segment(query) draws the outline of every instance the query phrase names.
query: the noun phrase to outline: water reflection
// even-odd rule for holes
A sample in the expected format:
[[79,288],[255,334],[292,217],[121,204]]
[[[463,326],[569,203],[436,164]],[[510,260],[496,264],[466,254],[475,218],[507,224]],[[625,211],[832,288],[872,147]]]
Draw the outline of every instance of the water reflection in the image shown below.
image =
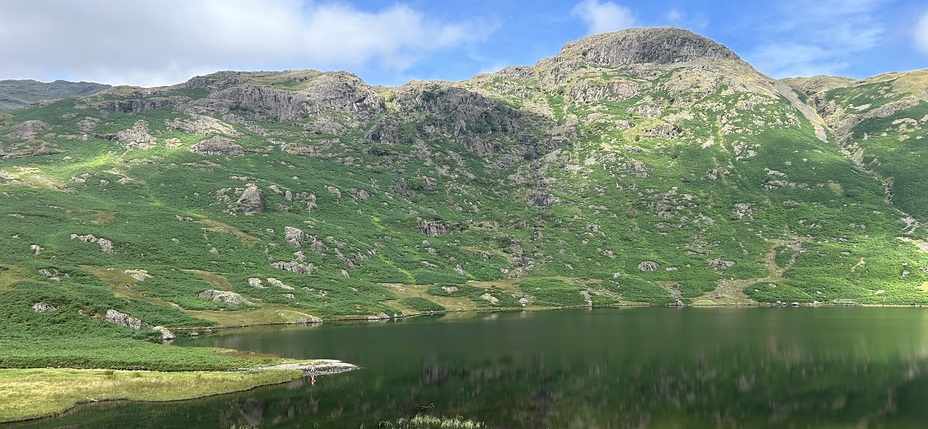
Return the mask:
[[269,328],[225,332],[185,343],[189,345],[211,345],[275,353],[296,358],[329,357],[360,364],[363,370],[242,393],[174,404],[108,404],[90,407],[57,419],[30,423],[21,427],[124,427],[120,422],[132,421],[134,427],[328,427],[349,428],[376,427],[379,422],[422,413],[471,418],[499,428],[785,428],[922,428],[928,420],[927,311],[905,309],[634,309],[483,315],[371,325],[343,325],[314,328]]

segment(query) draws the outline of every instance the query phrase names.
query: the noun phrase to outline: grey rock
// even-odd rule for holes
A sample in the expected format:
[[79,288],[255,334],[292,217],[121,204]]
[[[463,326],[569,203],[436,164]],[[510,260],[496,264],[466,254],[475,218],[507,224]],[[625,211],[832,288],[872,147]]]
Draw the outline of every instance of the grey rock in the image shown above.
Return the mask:
[[655,271],[659,268],[659,264],[653,261],[643,261],[638,265],[638,269],[642,271]]
[[292,247],[297,248],[301,247],[302,243],[306,241],[308,237],[305,232],[297,228],[286,226],[285,229],[285,239]]
[[252,214],[259,213],[264,211],[264,203],[263,196],[259,188],[253,184],[248,184],[240,197],[235,203],[235,207],[246,214]]
[[736,263],[733,261],[729,261],[717,259],[707,260],[708,267],[721,268],[725,269],[733,267]]
[[312,236],[312,242],[310,248],[313,252],[321,254],[326,252],[327,246],[315,236]]
[[117,132],[114,136],[113,139],[129,149],[135,148],[146,149],[152,148],[155,138],[148,133],[149,124],[143,120],[139,120],[129,129]]
[[279,261],[271,263],[271,267],[299,274],[312,274],[314,268],[312,264],[305,264],[300,262],[292,261],[288,262],[284,261]]
[[245,155],[246,151],[232,140],[226,137],[220,136],[214,136],[191,146],[190,151],[202,155],[211,155],[238,156]]
[[385,106],[383,98],[372,88],[356,76],[345,72],[323,73],[308,71],[298,77],[302,82],[303,90],[299,91],[254,85],[246,82],[250,78],[260,76],[261,72],[253,73],[222,72],[211,75],[194,78],[187,82],[187,88],[206,88],[215,89],[208,98],[216,103],[212,108],[228,111],[254,109],[266,112],[283,121],[313,117],[329,111],[348,111],[362,118],[384,110]]
[[631,64],[668,64],[702,60],[739,60],[738,56],[728,48],[709,39],[686,30],[671,28],[638,28],[618,32],[593,35],[565,45],[557,57],[565,57],[603,65],[616,66]]
[[162,341],[171,341],[177,338],[176,337],[171,331],[164,327],[160,326],[156,326],[151,329],[160,332]]
[[144,327],[148,327],[140,319],[110,308],[106,313],[104,320],[110,323],[113,323],[120,326],[132,328],[137,331],[141,330]]
[[50,126],[44,122],[37,120],[29,120],[15,125],[9,134],[9,136],[13,138],[30,140],[34,138],[36,134],[48,128]]
[[216,303],[224,305],[233,308],[235,308],[241,305],[255,305],[253,303],[238,293],[228,291],[212,290],[207,290],[197,294],[201,298],[206,298],[211,300]]
[[419,231],[424,234],[431,237],[435,237],[443,234],[448,231],[448,226],[442,222],[438,221],[432,221],[421,219],[421,218],[417,220],[417,226]]
[[38,302],[33,305],[32,308],[34,312],[41,313],[58,311],[60,309],[57,306],[43,302]]

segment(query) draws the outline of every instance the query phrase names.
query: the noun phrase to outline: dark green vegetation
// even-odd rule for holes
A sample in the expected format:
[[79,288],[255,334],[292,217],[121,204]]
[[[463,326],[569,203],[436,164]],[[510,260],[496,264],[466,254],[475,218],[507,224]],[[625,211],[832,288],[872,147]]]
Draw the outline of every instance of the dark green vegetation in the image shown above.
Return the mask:
[[[119,355],[72,363],[67,351],[151,337],[154,330],[117,327],[101,321],[110,310],[133,316],[146,325],[171,327],[294,322],[341,318],[382,318],[427,311],[631,304],[751,304],[784,301],[835,304],[928,304],[928,259],[925,229],[924,174],[918,170],[926,111],[924,84],[913,78],[903,97],[899,79],[862,84],[839,79],[821,93],[792,81],[802,94],[762,75],[725,48],[684,30],[648,29],[594,36],[567,45],[557,57],[456,83],[416,82],[394,88],[374,88],[345,72],[217,73],[163,89],[114,88],[91,96],[48,102],[0,115],[0,314],[7,318],[0,342],[32,345],[0,349],[0,362],[15,366],[48,364],[42,352],[60,343],[63,363],[90,366],[151,365]],[[867,100],[872,107],[861,122],[823,121],[813,107],[849,109]],[[887,201],[883,182],[891,177],[893,197]]]
[[109,85],[86,82],[69,82],[60,80],[53,82],[40,82],[32,80],[0,80],[0,111],[13,109],[25,106],[39,101],[89,95],[108,89]]

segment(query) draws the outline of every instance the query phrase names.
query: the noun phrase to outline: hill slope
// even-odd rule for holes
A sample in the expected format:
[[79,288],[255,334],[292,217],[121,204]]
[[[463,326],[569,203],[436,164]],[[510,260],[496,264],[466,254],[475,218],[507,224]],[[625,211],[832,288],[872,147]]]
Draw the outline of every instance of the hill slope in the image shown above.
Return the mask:
[[101,91],[110,87],[109,85],[85,82],[69,82],[60,80],[48,83],[31,80],[0,80],[0,111],[11,110],[41,101],[88,95]]
[[[865,158],[845,156],[855,147],[847,142],[868,122],[847,125],[823,106],[857,101],[832,86],[860,85],[844,80],[812,87],[806,82],[788,82],[801,91],[762,75],[724,46],[684,30],[658,28],[597,35],[567,44],[556,57],[459,82],[413,82],[394,88],[373,87],[345,72],[220,72],[161,89],[113,88],[91,96],[57,101],[7,113],[0,127],[0,235],[0,290],[5,302],[54,305],[63,319],[83,321],[115,309],[151,325],[183,326],[306,321],[317,318],[382,317],[426,311],[640,303],[745,304],[782,301],[876,304],[928,304],[925,233],[899,191],[887,202],[883,184],[870,174],[902,178],[902,173],[882,172]],[[25,306],[4,322],[20,326],[48,317]],[[870,137],[864,150],[884,150],[888,142]]]

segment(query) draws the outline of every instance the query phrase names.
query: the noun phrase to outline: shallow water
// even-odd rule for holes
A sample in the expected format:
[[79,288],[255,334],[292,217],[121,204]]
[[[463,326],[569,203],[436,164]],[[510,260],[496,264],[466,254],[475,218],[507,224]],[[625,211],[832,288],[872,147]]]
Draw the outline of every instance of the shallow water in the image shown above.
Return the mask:
[[94,428],[114,427],[265,428],[375,428],[380,422],[423,413],[438,416],[460,416],[504,428],[928,428],[928,310],[901,308],[829,308],[699,309],[637,308],[459,315],[394,322],[227,330],[198,339],[179,341],[184,346],[219,346],[299,358],[332,358],[361,365],[362,370],[206,399],[165,404],[115,403],[84,406],[61,417],[12,426]]

